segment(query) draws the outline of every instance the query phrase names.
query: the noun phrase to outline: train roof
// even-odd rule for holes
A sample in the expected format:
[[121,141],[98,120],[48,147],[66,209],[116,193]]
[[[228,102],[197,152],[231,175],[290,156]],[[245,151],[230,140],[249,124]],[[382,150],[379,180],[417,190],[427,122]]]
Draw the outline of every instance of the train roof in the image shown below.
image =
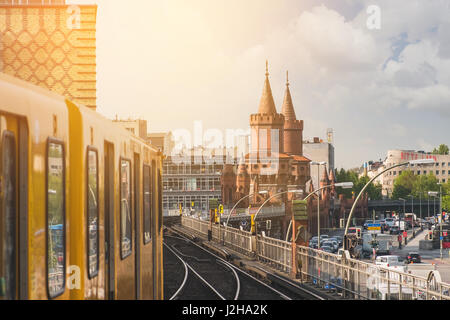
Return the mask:
[[143,139],[135,135],[118,124],[109,119],[97,112],[81,104],[76,103],[65,97],[49,90],[20,79],[0,72],[0,81],[8,83],[14,86],[20,87],[34,93],[54,100],[65,104],[67,100],[68,101],[75,105],[82,113],[87,113],[101,121],[106,121],[114,127],[126,134],[130,136],[134,139],[144,144],[155,152],[159,152],[159,148],[152,145]]

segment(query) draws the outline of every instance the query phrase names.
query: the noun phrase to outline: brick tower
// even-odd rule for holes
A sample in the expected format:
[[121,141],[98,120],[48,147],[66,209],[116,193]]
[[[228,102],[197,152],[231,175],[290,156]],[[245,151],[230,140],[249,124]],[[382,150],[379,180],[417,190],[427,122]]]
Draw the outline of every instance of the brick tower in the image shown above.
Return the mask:
[[294,155],[303,156],[303,120],[297,120],[295,112],[289,87],[289,83],[288,72],[287,73],[287,77],[286,90],[283,104],[282,109],[282,113],[285,117],[284,128],[284,152],[289,155]]

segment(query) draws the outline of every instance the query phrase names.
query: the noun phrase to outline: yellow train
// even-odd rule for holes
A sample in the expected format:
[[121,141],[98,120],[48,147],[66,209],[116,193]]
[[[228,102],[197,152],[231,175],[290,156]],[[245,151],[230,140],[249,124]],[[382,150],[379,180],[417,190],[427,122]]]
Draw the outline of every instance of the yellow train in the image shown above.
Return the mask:
[[163,299],[162,222],[161,192],[162,156],[160,152],[129,132],[84,106],[79,106],[57,95],[25,82],[0,73],[0,299]]

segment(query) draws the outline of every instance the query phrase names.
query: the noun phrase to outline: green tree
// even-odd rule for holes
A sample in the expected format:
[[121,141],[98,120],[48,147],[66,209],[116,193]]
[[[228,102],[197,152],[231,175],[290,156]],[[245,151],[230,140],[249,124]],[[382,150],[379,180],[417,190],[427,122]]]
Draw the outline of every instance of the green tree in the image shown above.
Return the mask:
[[395,199],[404,198],[412,193],[418,176],[415,176],[413,172],[408,170],[405,170],[399,175],[397,179],[394,180],[394,186],[392,195],[392,199]]
[[[353,182],[354,185],[352,189],[335,188],[338,195],[343,194],[345,198],[351,198],[353,194],[357,196],[362,189],[367,183],[370,179],[365,176],[359,178],[358,175],[355,171],[351,170],[346,171],[345,169],[340,169],[336,174],[336,182]],[[378,200],[382,198],[382,186],[379,184],[375,184],[371,183],[366,190],[370,199],[373,200]]]
[[445,211],[448,212],[450,211],[450,180],[448,180],[447,183],[443,184],[442,189],[443,194],[442,203],[443,210],[447,210]]
[[416,176],[416,180],[414,181],[412,193],[415,197],[419,197],[421,194],[423,198],[428,198],[428,191],[438,191],[439,189],[438,180],[434,174],[430,173],[426,175],[424,175]]
[[437,149],[435,148],[432,152],[432,154],[444,155],[448,155],[449,153],[449,147],[447,145],[443,144],[441,144]]

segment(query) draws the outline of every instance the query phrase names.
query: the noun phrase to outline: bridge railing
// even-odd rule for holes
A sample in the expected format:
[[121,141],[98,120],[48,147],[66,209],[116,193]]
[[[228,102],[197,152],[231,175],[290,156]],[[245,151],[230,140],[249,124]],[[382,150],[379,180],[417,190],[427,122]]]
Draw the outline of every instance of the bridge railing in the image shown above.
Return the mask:
[[182,216],[181,221],[182,221],[182,225],[193,230],[198,232],[206,236],[208,235],[209,226],[209,222],[198,219]]
[[[310,281],[323,288],[337,292],[350,299],[387,300],[450,300],[450,284],[443,282],[437,270],[431,270],[426,278],[411,274],[406,266],[401,266],[386,268],[370,263],[350,258],[347,251],[343,256],[297,245],[297,270],[303,280]],[[255,255],[257,259],[289,274],[292,266],[292,244],[288,242],[259,235],[255,237],[251,233],[230,227],[225,227],[213,224],[212,231],[213,240],[249,256]],[[207,237],[210,226],[209,222],[189,217],[182,217],[182,225]]]
[[219,242],[223,242],[227,246],[228,246],[234,250],[242,253],[248,255],[253,255],[254,249],[252,246],[252,236],[251,232],[244,231],[230,227],[222,227],[220,231],[220,238]]
[[450,284],[442,283],[438,272],[430,271],[428,278],[410,274],[404,266],[399,266],[398,270],[374,265],[374,264],[349,258],[348,256],[341,256],[306,247],[298,247],[297,250],[299,265],[299,270],[303,279],[308,279],[314,283],[326,289],[340,292],[348,298],[358,299],[379,300],[450,300]]
[[292,244],[288,242],[259,235],[258,234],[256,244],[256,251],[258,260],[265,262],[274,267],[278,269],[290,274],[292,262]]

